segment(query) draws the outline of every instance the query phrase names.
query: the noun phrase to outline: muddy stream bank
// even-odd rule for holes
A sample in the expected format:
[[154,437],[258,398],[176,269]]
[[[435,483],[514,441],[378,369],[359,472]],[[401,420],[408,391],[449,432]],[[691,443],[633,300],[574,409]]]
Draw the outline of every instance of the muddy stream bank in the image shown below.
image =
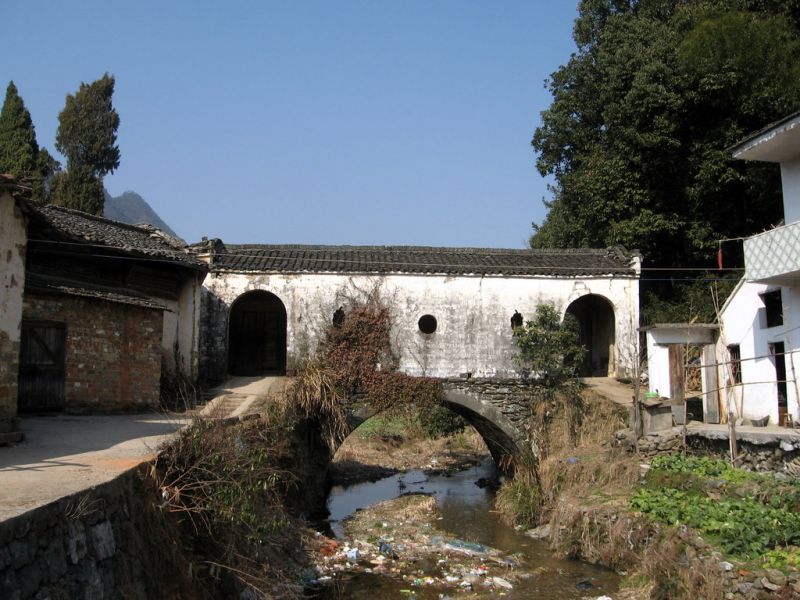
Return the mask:
[[619,585],[619,576],[608,570],[576,561],[560,560],[553,557],[546,542],[532,538],[506,524],[494,510],[494,491],[484,483],[493,481],[496,475],[493,461],[488,457],[479,464],[454,472],[436,470],[435,463],[425,470],[418,469],[400,472],[374,481],[333,487],[328,498],[330,532],[318,535],[315,568],[307,575],[311,585],[307,596],[326,600],[402,598],[413,600],[449,598],[531,598],[556,600],[613,597]]

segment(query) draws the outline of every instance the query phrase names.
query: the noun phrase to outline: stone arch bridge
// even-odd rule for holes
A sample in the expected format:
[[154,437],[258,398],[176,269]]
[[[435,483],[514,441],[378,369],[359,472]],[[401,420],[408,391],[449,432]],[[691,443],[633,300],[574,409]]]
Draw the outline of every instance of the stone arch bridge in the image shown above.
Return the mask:
[[[506,473],[512,472],[519,457],[532,448],[526,425],[531,414],[528,387],[523,380],[517,379],[440,379],[444,389],[443,405],[465,419],[481,436],[500,470]],[[246,378],[242,377],[229,380],[216,390],[216,396],[205,410],[207,414],[222,417],[238,417],[248,413],[259,398],[282,394],[291,381],[288,377]],[[307,445],[312,451],[320,469],[324,471],[341,443],[360,425],[380,412],[356,399],[345,403],[347,429],[335,448],[329,447],[320,434],[322,428],[318,420],[313,418],[306,424]]]
[[[578,322],[581,340],[588,350],[580,375],[630,377],[637,337],[640,255],[620,248],[557,250],[373,246],[227,245],[220,240],[208,240],[194,248],[198,257],[208,263],[210,272],[203,285],[198,339],[201,372],[208,381],[221,381],[230,376],[293,375],[313,355],[331,326],[342,320],[364,294],[376,297],[391,312],[390,342],[397,355],[398,370],[409,375],[437,378],[445,384],[445,405],[465,418],[481,434],[498,465],[511,470],[515,458],[532,446],[524,428],[529,412],[526,389],[513,338],[515,328],[525,321],[534,319],[540,306],[550,304],[563,316],[570,315]],[[372,415],[365,407],[353,406],[349,421],[352,429]]]
[[[497,466],[504,472],[513,471],[514,464],[521,455],[532,448],[526,426],[530,413],[530,403],[527,396],[527,386],[520,380],[476,379],[466,380],[441,380],[444,388],[443,405],[463,418],[480,434]],[[353,404],[348,407],[348,435],[357,427],[377,413],[369,407]]]

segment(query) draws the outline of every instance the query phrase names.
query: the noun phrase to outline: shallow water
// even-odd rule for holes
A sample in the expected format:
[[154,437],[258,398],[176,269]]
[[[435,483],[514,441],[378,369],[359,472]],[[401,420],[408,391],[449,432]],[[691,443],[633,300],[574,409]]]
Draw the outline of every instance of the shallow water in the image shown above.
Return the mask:
[[[422,471],[412,471],[388,477],[375,482],[358,484],[348,487],[336,486],[331,490],[328,501],[330,527],[337,536],[343,536],[342,521],[359,509],[408,493],[429,493],[437,499],[439,518],[433,525],[446,536],[476,542],[499,549],[506,555],[518,553],[525,555],[516,573],[525,573],[544,566],[544,573],[518,582],[503,597],[508,598],[554,600],[575,600],[613,594],[618,589],[619,577],[611,571],[576,561],[555,559],[550,553],[546,543],[531,539],[504,523],[494,511],[494,493],[476,486],[477,479],[491,477],[494,473],[494,465],[490,458],[480,465],[451,475],[426,476]],[[359,574],[338,583],[320,597],[354,599],[413,598],[424,600],[440,598],[441,590],[423,587],[409,588],[408,582],[396,580],[384,575]],[[452,597],[479,597],[478,590],[474,594],[463,594],[454,590],[448,593]],[[486,590],[480,597],[497,597],[497,590]]]

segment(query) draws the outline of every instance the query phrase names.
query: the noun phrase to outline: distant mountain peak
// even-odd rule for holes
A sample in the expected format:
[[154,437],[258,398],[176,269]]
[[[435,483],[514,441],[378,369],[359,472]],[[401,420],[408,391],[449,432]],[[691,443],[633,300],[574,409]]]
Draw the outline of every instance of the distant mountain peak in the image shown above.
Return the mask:
[[131,191],[126,191],[121,195],[113,197],[105,190],[105,201],[103,215],[107,218],[134,225],[145,224],[150,225],[166,233],[174,238],[181,239],[177,234],[152,208],[138,193]]

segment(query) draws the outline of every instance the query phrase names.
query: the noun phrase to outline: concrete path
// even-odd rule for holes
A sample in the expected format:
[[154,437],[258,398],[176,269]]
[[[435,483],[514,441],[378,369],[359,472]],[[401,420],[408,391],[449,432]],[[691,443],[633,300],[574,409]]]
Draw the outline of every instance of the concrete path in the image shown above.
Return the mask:
[[218,387],[211,391],[212,398],[199,414],[204,417],[219,418],[234,417],[256,412],[260,409],[261,400],[284,393],[292,378],[281,376],[251,377],[237,376],[231,378]]
[[156,414],[106,416],[63,416],[22,418],[21,425],[26,440],[16,446],[0,447],[0,520],[4,520],[68,495],[112,479],[120,473],[140,463],[152,459],[161,444],[190,421],[186,418],[177,418]]
[[[737,425],[735,429],[737,440],[748,442],[759,445],[774,445],[781,442],[791,445],[793,449],[800,448],[800,432],[790,428],[773,425],[762,427],[757,427],[742,425]],[[687,434],[704,437],[709,439],[724,440],[729,439],[729,429],[728,424],[712,424],[690,421],[687,425]]]
[[[628,406],[632,406],[633,388],[631,384],[622,383],[614,378],[608,377],[589,377],[580,379],[588,388],[609,399],[621,405]],[[642,393],[647,390],[642,385]]]

